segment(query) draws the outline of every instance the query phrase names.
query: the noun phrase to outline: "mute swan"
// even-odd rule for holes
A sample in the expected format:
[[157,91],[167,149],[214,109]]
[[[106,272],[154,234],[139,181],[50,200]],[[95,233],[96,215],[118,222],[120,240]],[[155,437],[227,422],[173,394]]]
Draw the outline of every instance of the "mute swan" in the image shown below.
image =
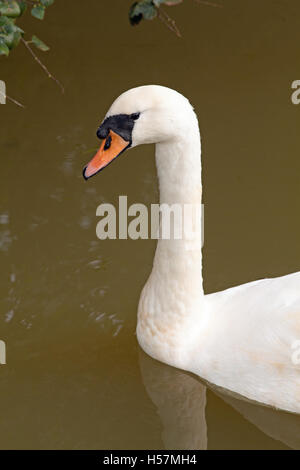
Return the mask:
[[[300,272],[277,278],[260,280],[212,294],[204,295],[202,283],[202,261],[201,248],[189,249],[188,242],[183,236],[182,240],[158,240],[152,271],[143,289],[138,306],[137,339],[142,349],[152,357],[175,367],[192,372],[208,381],[252,400],[277,408],[300,413],[300,367],[292,359],[293,351],[292,347],[300,338]],[[156,161],[160,193],[160,203],[200,204],[202,194],[200,137],[197,118],[188,100],[176,91],[157,85],[149,85],[132,89],[119,96],[111,106],[97,132],[98,137],[104,140],[98,152],[84,169],[83,174],[86,180],[100,171],[128,148],[150,143],[156,143]]]

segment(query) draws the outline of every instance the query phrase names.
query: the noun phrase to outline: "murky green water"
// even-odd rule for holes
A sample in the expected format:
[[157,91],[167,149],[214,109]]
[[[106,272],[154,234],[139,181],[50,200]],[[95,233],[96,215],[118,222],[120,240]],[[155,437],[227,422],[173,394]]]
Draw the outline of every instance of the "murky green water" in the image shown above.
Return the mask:
[[299,77],[299,27],[300,3],[296,0],[284,2],[277,0],[219,0],[223,8],[210,7],[188,0],[170,11],[181,28],[183,39],[179,39],[156,20],[131,29],[127,20],[128,2],[117,0],[113,2],[59,0],[48,11],[45,23],[29,19],[24,27],[51,44],[51,52],[42,56],[48,67],[65,85],[65,95],[51,82],[23,48],[19,47],[8,60],[0,59],[0,78],[6,81],[7,93],[25,104],[25,110],[9,104],[0,107],[1,176],[0,197],[0,338],[7,343],[7,365],[0,366],[0,448],[44,449],[224,448],[279,449],[300,447],[300,418],[248,404],[207,389],[194,377],[153,361],[140,351],[135,338],[136,310],[140,291],[150,271],[155,241],[99,241],[96,237],[96,207],[102,202],[117,203],[119,195],[126,194],[129,202],[155,203],[159,199],[152,147],[136,148],[86,184],[80,172],[98,144],[95,134],[98,125],[114,98],[128,88],[147,83],[157,83],[175,88],[190,98],[198,114],[202,132],[205,217],[204,276],[206,293],[263,277],[280,275],[299,270],[300,262],[299,173],[300,168],[299,147],[300,106],[291,105],[291,82]]

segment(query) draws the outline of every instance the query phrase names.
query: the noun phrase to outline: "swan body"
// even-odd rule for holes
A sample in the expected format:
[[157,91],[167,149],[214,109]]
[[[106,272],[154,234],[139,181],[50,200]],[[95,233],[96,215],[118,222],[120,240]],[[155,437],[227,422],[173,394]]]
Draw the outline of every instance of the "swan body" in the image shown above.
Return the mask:
[[[217,385],[256,401],[281,409],[300,413],[300,366],[292,360],[293,346],[300,338],[300,272],[273,279],[260,280],[204,296],[202,278],[201,232],[197,232],[192,250],[188,239],[158,239],[152,271],[141,295],[138,308],[137,337],[141,348],[152,357],[168,364],[191,372]],[[132,89],[122,94],[112,105],[98,131],[98,135],[105,140],[96,156],[83,170],[86,179],[101,170],[127,148],[142,144],[156,143],[156,162],[159,182],[160,204],[200,204],[202,197],[200,135],[197,118],[188,100],[174,90],[156,85],[150,85]]]

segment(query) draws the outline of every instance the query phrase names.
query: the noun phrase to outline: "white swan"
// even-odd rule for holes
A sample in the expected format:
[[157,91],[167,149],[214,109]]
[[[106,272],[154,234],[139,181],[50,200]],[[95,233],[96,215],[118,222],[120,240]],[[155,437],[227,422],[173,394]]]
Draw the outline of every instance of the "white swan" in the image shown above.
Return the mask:
[[[300,338],[300,272],[279,278],[256,281],[209,295],[203,294],[201,248],[190,250],[187,239],[175,240],[158,240],[152,272],[142,292],[138,309],[137,335],[140,346],[152,357],[168,364],[194,373],[208,381],[251,399],[277,408],[300,413],[300,366],[291,359],[294,352],[292,347]],[[156,143],[156,160],[160,192],[160,203],[197,204],[201,202],[202,189],[201,178],[200,136],[196,116],[188,100],[176,91],[160,86],[150,85],[131,89],[115,100],[98,130],[98,137],[105,139],[96,155],[84,169],[84,175],[86,179],[100,171],[127,148],[149,143]]]

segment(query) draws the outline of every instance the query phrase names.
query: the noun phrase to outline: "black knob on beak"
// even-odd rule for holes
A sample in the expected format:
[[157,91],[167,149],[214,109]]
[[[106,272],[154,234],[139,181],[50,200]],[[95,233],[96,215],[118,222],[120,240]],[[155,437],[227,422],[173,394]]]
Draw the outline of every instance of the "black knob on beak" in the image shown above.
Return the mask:
[[97,136],[100,140],[106,138],[108,133],[108,130],[107,129],[103,129],[103,128],[104,127],[100,126],[97,131],[96,134]]

